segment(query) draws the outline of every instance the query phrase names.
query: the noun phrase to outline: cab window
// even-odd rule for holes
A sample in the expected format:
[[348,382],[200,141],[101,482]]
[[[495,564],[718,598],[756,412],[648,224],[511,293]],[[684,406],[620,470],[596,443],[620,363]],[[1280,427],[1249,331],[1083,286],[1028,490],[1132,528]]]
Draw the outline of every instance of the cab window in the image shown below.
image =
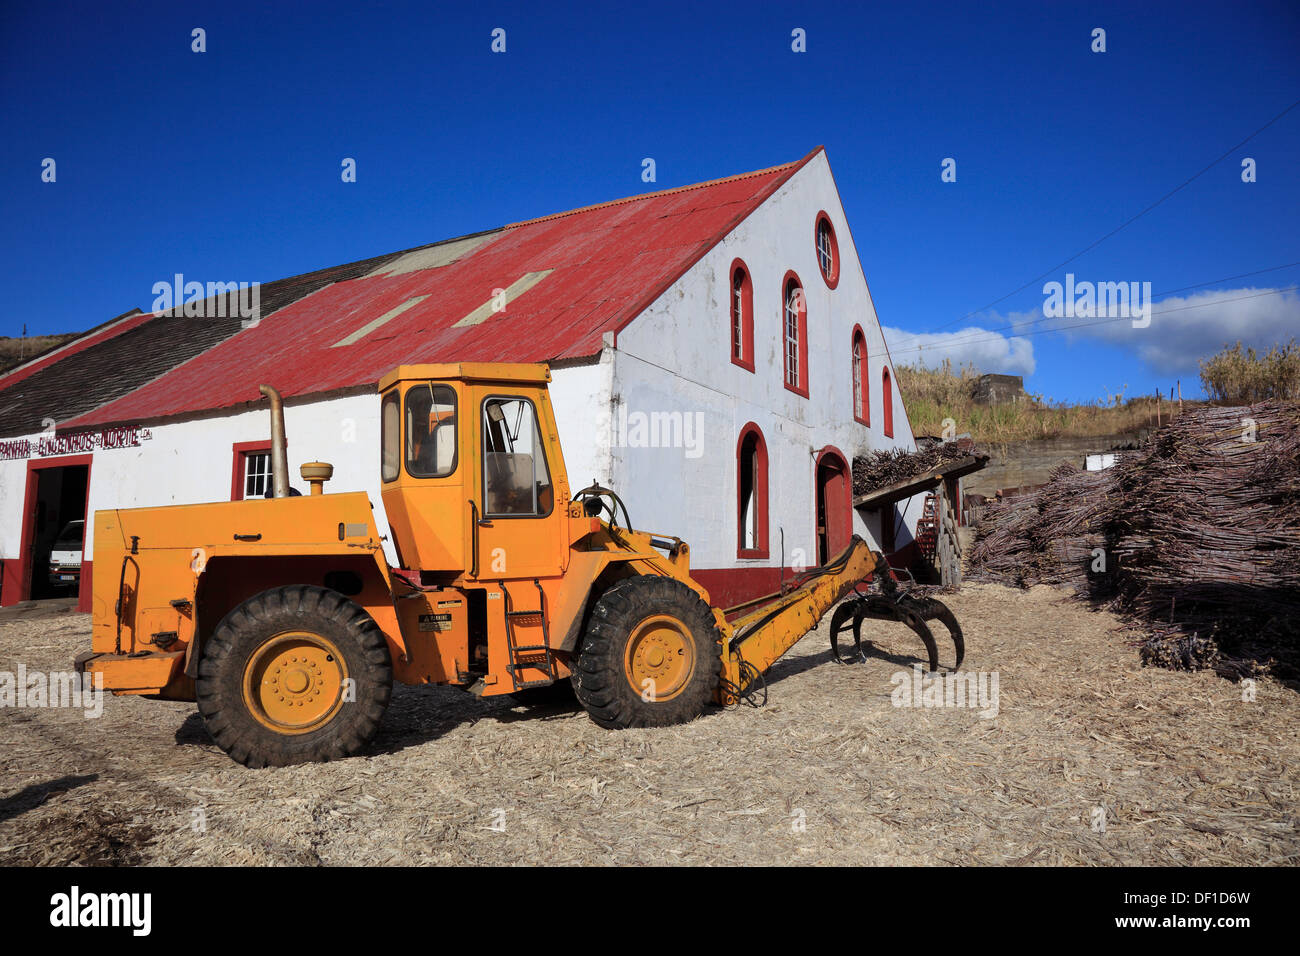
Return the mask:
[[449,386],[428,384],[416,385],[407,391],[405,402],[405,436],[404,455],[407,473],[414,477],[431,478],[447,477],[455,470],[457,449],[456,432],[456,397],[454,389]]
[[483,406],[484,516],[542,516],[550,513],[555,502],[534,405],[523,398],[494,396],[486,399]]
[[381,408],[381,476],[384,483],[396,480],[399,474],[400,456],[400,420],[398,391],[392,390],[384,396]]

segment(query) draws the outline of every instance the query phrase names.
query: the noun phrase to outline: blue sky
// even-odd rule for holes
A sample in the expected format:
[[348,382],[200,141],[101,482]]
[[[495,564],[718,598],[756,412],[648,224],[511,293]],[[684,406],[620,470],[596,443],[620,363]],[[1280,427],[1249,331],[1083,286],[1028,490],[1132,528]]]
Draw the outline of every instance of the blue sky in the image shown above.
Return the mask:
[[[0,205],[4,284],[10,302],[0,335],[80,330],[152,301],[151,286],[176,272],[207,280],[271,280],[577,206],[788,162],[824,143],[895,362],[949,355],[987,370],[1025,373],[1029,389],[1057,399],[1090,400],[1125,389],[1130,395],[1182,383],[1185,396],[1199,393],[1194,359],[1234,340],[1262,346],[1300,333],[1300,296],[1300,264],[1241,279],[1214,281],[1300,261],[1300,106],[1152,210],[1075,261],[1003,299],[1163,197],[1300,98],[1300,6],[1294,3],[1202,4],[647,4],[631,5],[359,3],[5,4],[0,19]],[[1043,285],[1072,271],[1078,281],[1151,282],[1156,314],[1146,329],[1122,320],[1074,332],[1045,332]],[[342,158],[357,159],[357,183],[340,181]],[[207,53],[191,52],[192,28],[206,29]],[[642,158],[656,159],[657,183],[641,182]],[[493,28],[506,29],[506,53],[490,52]],[[941,182],[941,161],[956,159],[957,182]],[[55,158],[57,182],[41,182],[43,158]],[[806,53],[791,51],[792,29],[806,30]],[[1255,159],[1257,181],[1242,183],[1241,161]],[[1096,27],[1106,30],[1106,53],[1091,52]]]

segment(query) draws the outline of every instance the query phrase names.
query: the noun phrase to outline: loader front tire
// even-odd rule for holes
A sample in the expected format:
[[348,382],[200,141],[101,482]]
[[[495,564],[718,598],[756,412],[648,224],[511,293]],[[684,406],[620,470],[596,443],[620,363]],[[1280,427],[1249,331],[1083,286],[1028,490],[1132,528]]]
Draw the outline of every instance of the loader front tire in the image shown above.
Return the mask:
[[646,574],[626,579],[605,590],[594,606],[572,678],[575,694],[596,724],[613,729],[660,726],[685,723],[698,717],[712,698],[721,677],[721,636],[710,608],[694,591],[678,580]]
[[250,767],[280,766],[345,758],[359,753],[375,734],[393,692],[391,659],[385,637],[365,610],[334,590],[305,585],[274,588],[248,599],[225,616],[203,647],[196,685],[198,708],[211,737],[233,760]]

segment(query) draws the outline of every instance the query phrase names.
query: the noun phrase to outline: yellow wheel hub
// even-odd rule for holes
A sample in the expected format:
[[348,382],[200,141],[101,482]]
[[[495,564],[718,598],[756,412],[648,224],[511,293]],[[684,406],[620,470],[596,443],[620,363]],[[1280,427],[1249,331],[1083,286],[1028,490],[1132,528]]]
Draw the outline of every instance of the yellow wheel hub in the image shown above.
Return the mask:
[[283,734],[302,734],[317,729],[331,720],[342,706],[348,671],[342,656],[332,642],[317,634],[306,632],[286,632],[270,638],[256,649],[245,668],[243,683],[244,702],[255,719],[269,728]]
[[686,625],[671,615],[655,615],[641,622],[633,631],[626,645],[624,665],[626,678],[638,695],[657,701],[669,700],[681,693],[689,683],[695,667],[695,644]]

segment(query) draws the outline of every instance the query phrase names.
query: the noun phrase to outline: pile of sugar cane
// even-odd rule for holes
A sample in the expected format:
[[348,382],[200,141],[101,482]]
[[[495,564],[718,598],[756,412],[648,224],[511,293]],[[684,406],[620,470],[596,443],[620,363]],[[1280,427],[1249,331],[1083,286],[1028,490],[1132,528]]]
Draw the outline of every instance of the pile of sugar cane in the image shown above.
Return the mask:
[[912,452],[901,449],[879,450],[855,457],[852,466],[854,495],[861,495],[891,484],[917,477],[949,461],[965,457],[973,453],[969,446],[964,447],[956,442],[935,443],[928,449]]
[[1147,635],[1141,651],[1146,662],[1176,668],[1212,667],[1230,677],[1271,670],[1284,679],[1300,678],[1300,404],[1267,401],[1252,406],[1194,409],[1153,434],[1138,450],[1123,454],[1114,467],[1098,472],[1079,472],[1067,463],[1054,471],[1048,483],[1032,496],[988,506],[968,558],[971,576],[1026,587],[1039,583],[1062,585],[1122,612]]

